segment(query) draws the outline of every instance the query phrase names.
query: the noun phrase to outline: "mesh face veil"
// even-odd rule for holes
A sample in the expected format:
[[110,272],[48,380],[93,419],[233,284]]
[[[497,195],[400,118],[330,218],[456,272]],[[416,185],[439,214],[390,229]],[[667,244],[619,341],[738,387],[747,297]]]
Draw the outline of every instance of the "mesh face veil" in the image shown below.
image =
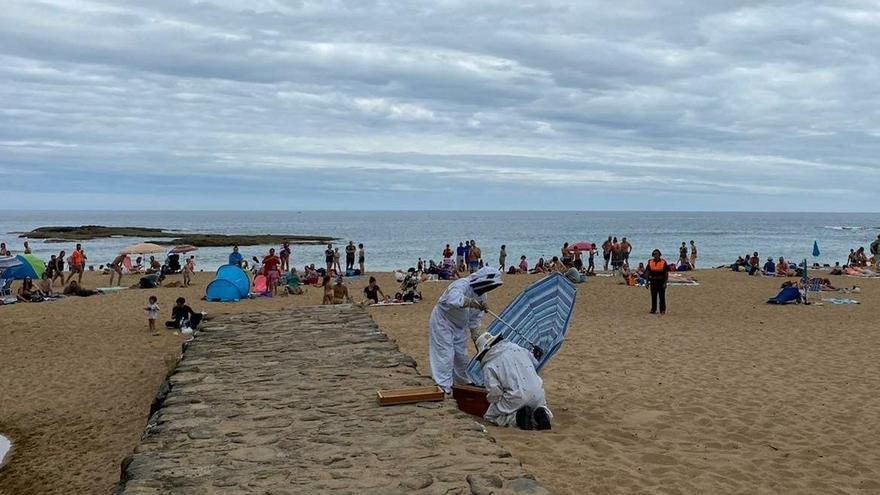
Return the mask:
[[477,294],[481,295],[495,289],[503,284],[501,272],[497,268],[489,267],[484,267],[468,277],[470,286]]

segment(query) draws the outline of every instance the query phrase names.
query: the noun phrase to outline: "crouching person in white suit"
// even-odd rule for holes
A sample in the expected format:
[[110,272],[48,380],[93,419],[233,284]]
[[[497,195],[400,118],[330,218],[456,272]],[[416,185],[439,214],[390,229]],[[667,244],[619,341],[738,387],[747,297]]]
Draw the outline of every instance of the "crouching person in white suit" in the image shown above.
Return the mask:
[[498,336],[485,333],[474,340],[478,350],[477,357],[481,362],[484,382],[487,392],[487,399],[490,405],[484,417],[488,421],[499,426],[516,426],[525,430],[550,430],[553,416],[547,405],[542,380],[536,372],[537,361],[529,351]]

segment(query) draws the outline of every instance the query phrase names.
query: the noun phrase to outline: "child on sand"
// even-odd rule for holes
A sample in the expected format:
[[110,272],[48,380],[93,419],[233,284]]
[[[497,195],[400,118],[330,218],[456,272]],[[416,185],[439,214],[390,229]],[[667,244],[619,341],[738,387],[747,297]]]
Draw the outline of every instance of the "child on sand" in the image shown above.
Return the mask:
[[159,307],[157,303],[157,296],[150,296],[148,300],[149,302],[148,306],[145,309],[148,315],[148,324],[150,332],[155,332],[156,328],[155,324],[158,317],[159,311]]
[[191,282],[191,278],[194,273],[195,267],[195,263],[194,256],[190,256],[187,260],[183,268],[183,273],[182,271],[183,279],[183,287],[189,287]]

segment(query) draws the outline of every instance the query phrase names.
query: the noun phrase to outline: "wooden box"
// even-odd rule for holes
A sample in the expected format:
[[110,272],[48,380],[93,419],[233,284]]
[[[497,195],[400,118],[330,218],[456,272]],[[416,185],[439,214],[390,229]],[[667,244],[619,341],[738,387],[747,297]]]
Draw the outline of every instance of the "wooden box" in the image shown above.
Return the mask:
[[483,417],[489,407],[489,404],[486,398],[487,393],[486,389],[479,387],[467,385],[453,385],[453,397],[456,401],[459,409],[464,412],[480,417]]
[[440,401],[444,400],[445,395],[442,389],[436,386],[395,389],[378,390],[377,397],[379,404],[383,406],[431,401]]

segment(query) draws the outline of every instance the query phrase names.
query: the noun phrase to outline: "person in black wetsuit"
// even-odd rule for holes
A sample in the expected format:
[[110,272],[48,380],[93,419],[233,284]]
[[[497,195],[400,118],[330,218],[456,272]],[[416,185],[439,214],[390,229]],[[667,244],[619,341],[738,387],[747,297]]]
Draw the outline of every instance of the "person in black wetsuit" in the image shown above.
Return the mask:
[[661,252],[656,248],[652,253],[652,259],[648,261],[645,274],[650,286],[652,306],[650,313],[656,314],[658,307],[658,298],[659,300],[659,309],[661,315],[666,313],[666,300],[665,293],[669,275],[669,265],[662,257]]
[[166,322],[165,324],[166,328],[172,328],[177,329],[181,328],[181,322],[188,321],[189,328],[196,329],[203,318],[203,315],[192,310],[193,309],[186,304],[186,300],[181,297],[176,300],[176,304],[172,309],[172,320]]

